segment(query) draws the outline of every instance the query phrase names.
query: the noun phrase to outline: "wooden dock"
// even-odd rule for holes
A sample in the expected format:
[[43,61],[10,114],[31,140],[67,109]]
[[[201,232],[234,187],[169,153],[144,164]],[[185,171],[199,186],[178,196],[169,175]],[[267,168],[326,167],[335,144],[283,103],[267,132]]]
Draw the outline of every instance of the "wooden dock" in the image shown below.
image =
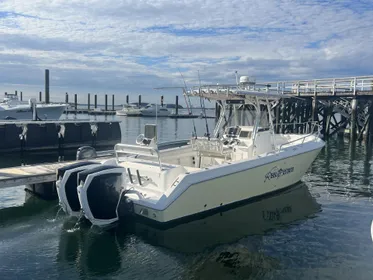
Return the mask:
[[[58,168],[74,163],[79,161],[65,161],[67,162],[50,163],[24,166],[20,166],[5,168],[0,169],[0,189],[5,188],[25,185],[29,185],[42,183],[53,182],[56,180],[56,172]],[[111,158],[109,157],[100,157],[93,159],[89,159],[89,161],[98,162]]]

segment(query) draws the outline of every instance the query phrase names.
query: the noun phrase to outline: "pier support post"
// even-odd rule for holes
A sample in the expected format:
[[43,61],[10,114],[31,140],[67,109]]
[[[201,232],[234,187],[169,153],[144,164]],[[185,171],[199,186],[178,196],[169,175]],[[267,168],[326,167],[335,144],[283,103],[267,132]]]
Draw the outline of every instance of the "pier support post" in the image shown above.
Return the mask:
[[282,112],[281,117],[281,125],[280,129],[281,133],[285,133],[285,128],[286,130],[287,125],[285,125],[286,121],[286,106],[288,102],[286,102],[288,101],[284,99],[282,100],[281,109]]
[[139,95],[138,98],[138,104],[140,108],[141,106],[141,95]]
[[88,93],[88,112],[90,109],[90,93]]
[[107,108],[108,103],[107,94],[105,94],[105,111],[108,111],[108,106]]
[[279,129],[280,117],[280,108],[282,103],[280,100],[275,109],[275,120],[276,118],[275,125],[275,133],[279,133]]
[[126,103],[129,104],[129,95],[126,95]]
[[66,91],[65,96],[65,103],[68,104],[69,102],[68,94]]
[[368,117],[367,115],[368,121],[366,132],[366,141],[367,143],[371,143],[371,141],[373,138],[373,101],[371,101],[369,105],[368,112]]
[[175,100],[175,114],[178,115],[178,108],[179,104],[178,95],[176,95]]
[[[312,122],[317,122],[317,124],[319,120],[318,111],[318,106],[317,97],[315,93],[313,100],[312,98],[312,107],[311,111],[312,117]],[[316,126],[315,127],[314,125],[314,130],[318,128]],[[312,131],[314,132],[316,131]]]
[[20,95],[20,101],[24,100],[23,99],[23,95],[21,90]]
[[97,94],[95,94],[94,99],[94,108],[97,109]]
[[353,98],[351,102],[351,106],[352,110],[351,109],[350,126],[350,139],[351,141],[355,141],[356,137],[357,123],[356,125],[357,119],[357,107],[358,103],[357,99]]
[[42,92],[40,90],[39,95],[39,102],[42,102]]
[[18,93],[16,89],[15,92],[16,97]]
[[115,111],[115,97],[113,93],[112,98],[112,111]]
[[162,94],[161,99],[161,107],[163,107],[164,103],[164,96]]
[[326,111],[326,116],[324,114],[324,117],[326,117],[325,121],[325,126],[324,137],[327,138],[328,138],[330,134],[331,120],[333,112],[333,106],[330,102],[326,108],[325,107]]
[[50,99],[49,84],[49,71],[47,68],[45,71],[45,103],[50,103]]

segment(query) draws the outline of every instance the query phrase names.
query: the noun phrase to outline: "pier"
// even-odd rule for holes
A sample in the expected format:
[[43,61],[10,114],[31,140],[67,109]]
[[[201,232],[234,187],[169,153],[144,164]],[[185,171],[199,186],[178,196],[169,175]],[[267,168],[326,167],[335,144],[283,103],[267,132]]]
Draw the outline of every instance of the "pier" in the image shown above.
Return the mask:
[[[305,126],[298,125],[299,123],[316,122],[322,127],[321,133],[324,139],[337,135],[341,135],[348,136],[352,141],[372,138],[373,134],[373,76],[361,76],[355,77],[304,80],[287,81],[265,82],[259,84],[252,81],[252,88],[277,93],[290,95],[294,98],[284,99],[272,104],[272,112],[276,125],[276,133],[301,133],[307,130]],[[232,86],[222,85],[217,86],[203,86],[202,90],[214,92],[219,92],[223,94],[228,92]],[[220,115],[220,107],[216,103],[216,116]],[[244,110],[249,109],[238,104],[238,110]]]
[[283,100],[276,106],[275,111],[276,119],[278,123],[285,122],[316,121],[322,128],[322,135],[326,138],[330,137],[336,134],[343,135],[348,132],[351,140],[360,140],[373,137],[373,76],[362,76],[358,77],[335,78],[268,83],[269,87],[274,87],[282,93],[296,96],[291,101]]

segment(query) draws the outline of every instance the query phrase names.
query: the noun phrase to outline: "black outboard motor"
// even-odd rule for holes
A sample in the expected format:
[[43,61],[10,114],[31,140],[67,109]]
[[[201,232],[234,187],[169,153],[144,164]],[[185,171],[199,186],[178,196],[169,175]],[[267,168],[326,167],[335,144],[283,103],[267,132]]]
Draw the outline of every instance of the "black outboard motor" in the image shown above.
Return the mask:
[[95,149],[93,147],[89,146],[83,146],[79,148],[78,149],[76,154],[76,158],[77,160],[88,159],[92,159],[97,157],[97,153]]
[[83,171],[78,174],[78,195],[81,206],[85,216],[94,225],[101,227],[105,227],[110,226],[118,221],[117,209],[121,194],[125,186],[124,178],[125,174],[125,171],[123,167],[112,165],[101,165],[94,168]]
[[88,162],[79,162],[62,167],[57,170],[56,188],[60,204],[66,214],[73,216],[79,216],[81,208],[80,203],[78,198],[77,187],[78,186],[77,179],[77,174],[82,171],[100,165],[100,164],[93,162],[86,161]]

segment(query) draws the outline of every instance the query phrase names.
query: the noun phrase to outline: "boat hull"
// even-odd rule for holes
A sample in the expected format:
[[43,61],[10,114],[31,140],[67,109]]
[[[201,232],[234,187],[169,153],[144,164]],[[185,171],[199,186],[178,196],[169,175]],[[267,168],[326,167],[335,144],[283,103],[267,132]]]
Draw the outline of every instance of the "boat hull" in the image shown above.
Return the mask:
[[[37,109],[36,107],[38,117],[42,120],[59,120],[64,111],[66,107],[65,105],[57,105],[49,107],[45,106],[37,106]],[[32,112],[31,108],[11,108],[13,109],[4,110],[0,110],[0,119],[6,119],[27,120],[31,120],[33,115]]]
[[[171,193],[166,193],[163,198],[163,202],[154,207],[145,204],[140,200],[134,200],[134,213],[142,218],[150,219],[154,223],[172,223],[182,219],[193,219],[193,216],[198,216],[206,212],[216,211],[220,208],[229,207],[239,203],[247,202],[254,199],[280,191],[299,182],[317,156],[324,144],[307,151],[286,157],[276,159],[279,155],[263,157],[263,163],[255,166],[249,166],[249,162],[245,162],[238,164],[231,164],[230,170],[218,168],[204,171],[199,174],[189,174],[182,178],[179,184],[188,184],[185,188],[178,187],[179,191],[176,190]],[[248,168],[242,170],[242,164],[248,165]],[[230,172],[225,175],[224,172]]]

